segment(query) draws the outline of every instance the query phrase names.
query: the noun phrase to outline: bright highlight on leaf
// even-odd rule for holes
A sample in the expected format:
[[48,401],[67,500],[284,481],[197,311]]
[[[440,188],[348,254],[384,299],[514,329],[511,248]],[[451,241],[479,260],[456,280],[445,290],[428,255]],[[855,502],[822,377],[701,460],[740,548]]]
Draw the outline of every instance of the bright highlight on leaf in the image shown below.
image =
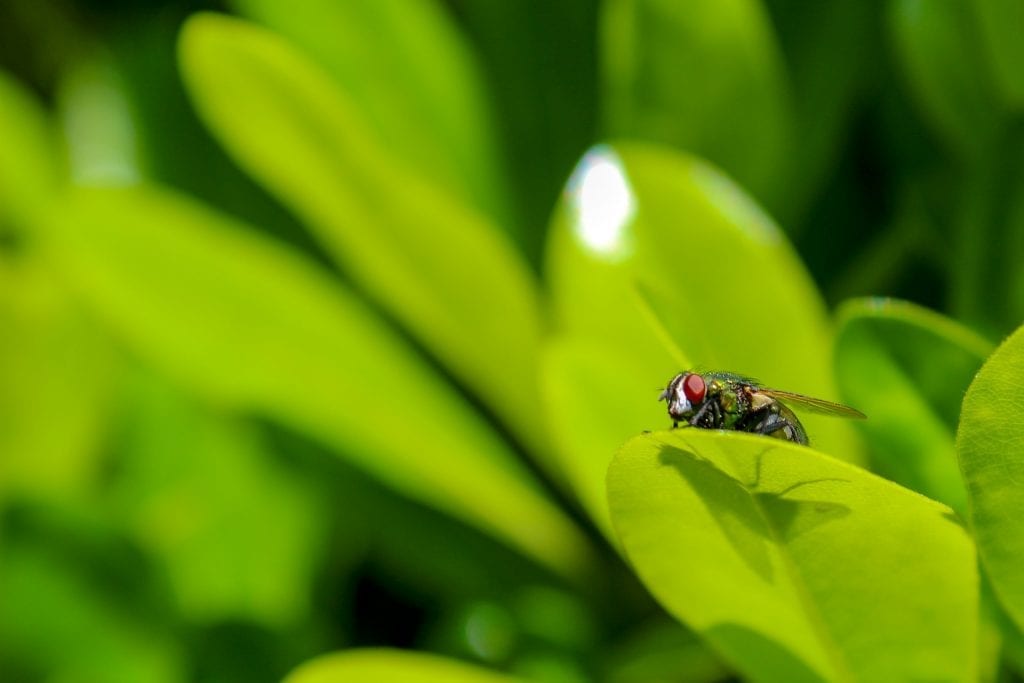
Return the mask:
[[804,447],[748,435],[682,429],[635,437],[623,446],[608,471],[608,494],[613,524],[627,557],[649,590],[670,613],[695,630],[742,675],[753,682],[923,680],[970,681],[975,677],[978,589],[973,542],[949,509],[864,471]]
[[635,199],[620,161],[612,148],[598,147],[589,151],[580,162],[568,183],[569,203],[576,215],[572,223],[574,232],[584,247],[600,257],[605,257],[613,261],[627,256],[629,224],[636,211]]

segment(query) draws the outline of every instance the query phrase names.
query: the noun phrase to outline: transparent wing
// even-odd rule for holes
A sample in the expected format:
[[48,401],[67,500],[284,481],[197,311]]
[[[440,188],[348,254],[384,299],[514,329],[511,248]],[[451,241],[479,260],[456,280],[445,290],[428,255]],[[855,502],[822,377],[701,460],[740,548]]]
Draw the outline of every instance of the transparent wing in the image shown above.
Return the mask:
[[855,419],[866,419],[866,415],[855,409],[841,404],[796,393],[781,390],[761,388],[758,391],[787,404],[802,408],[810,412]]

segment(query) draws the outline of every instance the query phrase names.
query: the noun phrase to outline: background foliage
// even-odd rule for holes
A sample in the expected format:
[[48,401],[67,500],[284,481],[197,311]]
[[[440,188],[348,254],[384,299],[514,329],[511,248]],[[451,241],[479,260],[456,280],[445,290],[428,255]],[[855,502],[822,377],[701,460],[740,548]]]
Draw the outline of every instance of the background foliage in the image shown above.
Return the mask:
[[[229,0],[4,0],[0,12],[0,671],[3,681],[563,681],[1010,681],[1024,678],[1024,530],[1021,526],[1024,394],[1024,221],[1024,6],[1014,0],[517,0]],[[732,369],[785,389],[848,402],[870,415],[862,425],[807,415],[814,450],[747,435],[670,431],[656,391],[681,367]]]

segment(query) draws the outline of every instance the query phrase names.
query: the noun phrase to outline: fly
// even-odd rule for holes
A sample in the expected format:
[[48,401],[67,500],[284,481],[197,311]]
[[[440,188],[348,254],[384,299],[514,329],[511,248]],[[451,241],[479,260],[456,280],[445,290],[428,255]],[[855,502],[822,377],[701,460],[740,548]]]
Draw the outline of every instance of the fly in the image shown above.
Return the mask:
[[725,372],[684,372],[675,375],[658,398],[668,403],[668,413],[675,427],[682,423],[705,429],[720,429],[747,432],[779,438],[805,445],[809,443],[805,429],[789,406],[794,406],[811,412],[847,418],[866,419],[865,415],[859,411],[844,405],[791,392],[762,387],[756,380]]

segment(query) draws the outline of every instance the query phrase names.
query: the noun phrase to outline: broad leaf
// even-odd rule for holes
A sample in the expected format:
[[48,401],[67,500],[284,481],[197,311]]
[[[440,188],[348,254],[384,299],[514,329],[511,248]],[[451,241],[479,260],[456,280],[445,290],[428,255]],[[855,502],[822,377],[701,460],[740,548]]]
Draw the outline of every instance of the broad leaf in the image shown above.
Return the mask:
[[734,176],[757,197],[772,204],[782,188],[782,170],[789,156],[785,153],[791,126],[783,64],[769,18],[759,0],[704,0],[676,3],[659,0],[616,0],[605,3],[602,25],[603,68],[607,107],[607,136],[636,138],[662,142],[707,158]]
[[515,683],[521,679],[431,654],[380,648],[351,650],[320,657],[303,664],[285,679],[285,683],[339,683],[345,681],[359,681],[363,683]]
[[541,492],[504,442],[452,388],[363,304],[309,261],[260,237],[250,229],[176,195],[146,188],[80,192],[54,222],[53,253],[83,297],[137,352],[182,383],[231,406],[259,411],[319,438],[343,456],[397,490],[488,531],[558,571],[571,573],[579,568],[586,545],[575,528]]
[[384,140],[422,173],[440,182],[465,201],[489,213],[495,219],[506,223],[508,216],[483,87],[469,47],[439,1],[416,0],[397,3],[368,0],[297,0],[286,4],[272,0],[232,0],[244,15],[268,26],[316,58],[359,108],[379,140]]
[[873,469],[886,477],[947,504],[961,514],[966,515],[966,494],[956,461],[954,439],[962,398],[975,374],[991,351],[992,345],[968,329],[940,315],[906,302],[886,299],[863,299],[846,302],[840,310],[836,352],[837,373],[844,400],[866,413],[869,419],[858,423],[868,442]]
[[[602,494],[606,467],[615,450],[631,435],[669,424],[664,404],[656,402],[660,391],[674,374],[685,367],[728,370],[754,376],[773,386],[825,398],[836,398],[828,349],[831,345],[824,307],[806,272],[777,228],[735,185],[703,161],[650,147],[622,144],[594,147],[579,164],[555,216],[547,255],[553,317],[559,335],[549,348],[545,364],[545,396],[563,468],[593,516],[607,527]],[[808,415],[805,423],[813,441],[850,459],[858,456],[855,432],[840,420]]]
[[751,435],[694,430],[675,430],[636,437],[623,447],[609,469],[608,492],[613,522],[625,552],[646,586],[669,612],[702,635],[741,675],[753,681],[794,681],[973,680],[977,645],[978,584],[973,544],[949,509],[869,473],[805,447]]
[[352,101],[324,72],[274,34],[238,20],[202,14],[187,23],[181,42],[181,59],[187,85],[203,119],[238,162],[307,223],[356,283],[392,314],[469,387],[486,399],[526,443],[538,451],[544,450],[536,380],[541,325],[536,286],[524,262],[498,228],[429,179],[404,164],[375,133]]
[[970,386],[964,399],[961,419],[956,442],[960,466],[967,488],[972,526],[983,565],[1000,602],[1019,627],[1024,627],[1024,575],[1020,570],[1024,557],[1024,520],[1019,513],[1024,503],[1024,489],[1019,485],[1024,478],[1024,334],[1024,328],[1019,328],[986,362]]

